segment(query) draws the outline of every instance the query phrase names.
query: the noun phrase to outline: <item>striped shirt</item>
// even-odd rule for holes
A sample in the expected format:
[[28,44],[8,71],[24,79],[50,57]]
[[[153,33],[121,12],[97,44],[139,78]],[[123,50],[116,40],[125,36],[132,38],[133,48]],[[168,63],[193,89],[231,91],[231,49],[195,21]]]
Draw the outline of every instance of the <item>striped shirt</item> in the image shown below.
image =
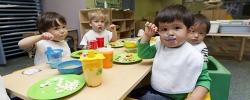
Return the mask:
[[203,48],[201,52],[201,54],[202,54],[204,58],[204,62],[208,63],[208,49],[207,48]]

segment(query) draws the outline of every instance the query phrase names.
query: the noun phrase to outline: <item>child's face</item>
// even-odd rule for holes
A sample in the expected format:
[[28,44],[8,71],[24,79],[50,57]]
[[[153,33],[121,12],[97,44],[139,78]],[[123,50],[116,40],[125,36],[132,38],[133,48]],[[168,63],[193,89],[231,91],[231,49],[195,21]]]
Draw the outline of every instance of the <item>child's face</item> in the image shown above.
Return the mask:
[[[185,42],[186,41],[186,37],[188,32],[187,28],[182,21],[175,20],[174,22],[170,23],[165,23],[159,22],[159,32],[162,33],[160,34],[165,36],[160,36],[160,39],[163,44],[169,47],[175,47],[179,46]],[[167,39],[163,37],[166,36],[171,37]]]
[[201,43],[204,39],[206,35],[206,25],[204,24],[197,24],[193,25],[191,28],[190,26],[190,30],[187,37],[187,41],[191,43],[192,44],[196,44]]
[[65,39],[65,38],[68,34],[68,32],[66,28],[66,25],[65,25],[61,23],[59,22],[61,21],[56,20],[59,25],[60,26],[50,28],[48,31],[50,33],[54,36],[54,37],[53,41],[54,40],[60,41]]
[[104,30],[105,23],[105,19],[101,17],[97,17],[93,18],[89,24],[92,28],[94,31],[99,33]]

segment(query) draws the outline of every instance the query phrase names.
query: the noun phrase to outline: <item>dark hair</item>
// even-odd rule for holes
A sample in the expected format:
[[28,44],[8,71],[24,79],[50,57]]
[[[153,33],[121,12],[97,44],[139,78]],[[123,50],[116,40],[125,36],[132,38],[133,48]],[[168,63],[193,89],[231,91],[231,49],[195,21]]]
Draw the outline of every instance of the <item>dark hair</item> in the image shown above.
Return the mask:
[[175,22],[173,21],[178,20],[182,21],[187,28],[188,29],[192,26],[193,20],[193,16],[192,12],[182,5],[178,4],[174,4],[176,5],[172,5],[165,7],[159,11],[155,19],[154,24],[158,27],[159,27],[158,23],[160,22],[165,23],[165,22],[170,23]]
[[66,25],[66,19],[61,15],[55,12],[47,12],[39,16],[36,22],[36,25],[39,32],[40,33],[48,31],[49,28],[50,30],[50,28],[59,26],[59,25],[56,20],[57,20],[61,23]]
[[206,26],[206,34],[209,33],[210,27],[210,20],[205,16],[201,14],[195,14],[194,16],[194,20],[193,25],[198,24],[200,25],[205,24]]

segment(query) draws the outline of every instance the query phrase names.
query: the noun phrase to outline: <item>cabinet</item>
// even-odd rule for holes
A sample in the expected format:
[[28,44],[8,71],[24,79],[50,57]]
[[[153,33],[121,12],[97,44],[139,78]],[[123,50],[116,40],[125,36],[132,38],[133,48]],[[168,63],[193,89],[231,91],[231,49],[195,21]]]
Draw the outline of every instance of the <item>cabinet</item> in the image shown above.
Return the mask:
[[[134,35],[135,31],[135,18],[134,11],[120,11],[108,9],[107,11],[108,15],[107,16],[107,20],[105,21],[105,25],[107,29],[109,26],[109,25],[113,24],[117,25],[117,33],[118,39],[123,38],[128,38],[132,36],[130,35]],[[91,29],[91,27],[89,25],[88,12],[92,9],[82,9],[84,10],[80,10],[79,13],[80,22],[81,38],[82,38],[87,31]]]
[[199,12],[208,18],[208,19],[213,20],[225,20],[227,15],[227,11],[229,10],[226,9],[216,9],[212,10],[201,10],[201,12]]
[[128,38],[135,34],[135,20],[134,11],[121,11],[109,10],[111,11],[110,15],[111,17],[110,19],[112,24],[114,24],[119,26],[121,27],[117,27],[117,33],[118,39],[123,38]]

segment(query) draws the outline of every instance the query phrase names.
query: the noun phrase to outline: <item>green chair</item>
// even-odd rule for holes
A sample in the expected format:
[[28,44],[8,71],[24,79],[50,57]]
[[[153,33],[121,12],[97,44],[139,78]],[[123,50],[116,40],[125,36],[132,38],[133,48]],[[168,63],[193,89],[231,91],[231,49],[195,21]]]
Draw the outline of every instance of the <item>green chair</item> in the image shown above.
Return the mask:
[[211,84],[210,91],[211,100],[228,100],[230,84],[231,77],[231,73],[219,62],[212,56],[210,56],[208,57],[209,61],[207,65],[208,65],[208,69],[209,75],[212,80]]

